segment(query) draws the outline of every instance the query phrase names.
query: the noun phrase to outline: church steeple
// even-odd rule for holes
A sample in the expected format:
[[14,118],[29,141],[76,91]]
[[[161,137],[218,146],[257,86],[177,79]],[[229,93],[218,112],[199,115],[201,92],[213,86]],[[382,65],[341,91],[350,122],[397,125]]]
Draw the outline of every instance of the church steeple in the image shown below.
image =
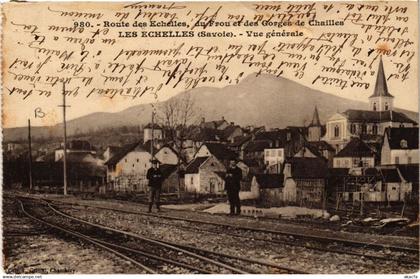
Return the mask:
[[317,107],[315,105],[312,121],[308,128],[308,141],[312,142],[315,141],[320,141],[321,137],[321,129],[322,129],[320,121]]
[[380,57],[375,86],[373,94],[369,97],[370,105],[371,110],[376,111],[385,111],[393,109],[393,100],[394,96],[392,96],[389,92],[386,80],[383,63],[382,57]]
[[318,111],[316,105],[314,111],[312,121],[310,125],[311,126],[321,126],[320,122],[319,117]]

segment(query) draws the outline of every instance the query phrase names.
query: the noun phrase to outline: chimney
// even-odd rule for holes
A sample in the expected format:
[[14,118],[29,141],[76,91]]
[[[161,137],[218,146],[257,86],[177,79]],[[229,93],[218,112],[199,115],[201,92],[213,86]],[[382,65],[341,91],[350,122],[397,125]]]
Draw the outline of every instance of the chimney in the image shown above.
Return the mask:
[[223,115],[221,118],[221,120],[223,120],[224,122],[225,119]]

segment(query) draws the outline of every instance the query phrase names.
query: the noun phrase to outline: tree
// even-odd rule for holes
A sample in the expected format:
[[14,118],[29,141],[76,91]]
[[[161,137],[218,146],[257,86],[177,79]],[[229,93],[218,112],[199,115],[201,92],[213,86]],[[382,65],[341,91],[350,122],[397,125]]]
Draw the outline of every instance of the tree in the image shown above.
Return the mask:
[[186,93],[169,100],[161,104],[158,109],[157,115],[157,119],[162,122],[164,127],[165,137],[178,153],[177,167],[178,175],[178,195],[180,198],[180,190],[181,186],[180,171],[181,160],[186,160],[185,151],[185,141],[189,134],[189,125],[193,124],[197,118],[197,112],[195,102],[191,94]]

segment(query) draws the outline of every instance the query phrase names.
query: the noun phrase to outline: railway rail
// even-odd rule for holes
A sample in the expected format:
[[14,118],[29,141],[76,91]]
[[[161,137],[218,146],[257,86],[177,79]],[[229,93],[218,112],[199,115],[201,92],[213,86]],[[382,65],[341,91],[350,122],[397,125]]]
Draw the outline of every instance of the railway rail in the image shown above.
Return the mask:
[[[64,203],[58,204],[53,200],[44,200],[50,202],[51,202],[58,206],[68,205],[94,208],[138,215],[149,216],[164,219],[212,226],[216,226],[220,232],[218,233],[225,233],[228,229],[232,230],[253,232],[278,236],[290,236],[296,239],[308,240],[320,243],[330,244],[333,243],[337,243],[349,247],[359,247],[380,250],[387,249],[399,252],[411,254],[416,254],[418,258],[419,251],[418,248],[405,246],[387,245],[381,243],[360,241],[335,237],[330,237],[285,231],[251,227],[225,223],[179,217],[177,216],[172,216],[162,213],[157,214],[121,209],[113,208],[102,206],[81,204],[77,203]],[[340,253],[353,253],[349,251],[337,249],[333,251],[333,249],[325,249],[317,247],[311,247],[315,249]],[[289,241],[289,245],[299,245],[299,243],[292,243]],[[354,253],[354,255],[367,256],[362,254]],[[381,259],[381,257],[376,257],[377,259]],[[401,262],[405,262],[402,258]],[[394,259],[398,261],[399,259]]]
[[[195,247],[172,243],[149,238],[128,232],[93,223],[71,216],[60,211],[47,202],[43,203],[39,201],[33,205],[32,210],[34,211],[38,210],[42,207],[41,213],[49,217],[39,217],[32,214],[24,207],[24,202],[20,201],[22,210],[30,218],[69,235],[82,239],[128,260],[149,273],[163,272],[159,268],[162,262],[168,265],[175,266],[182,269],[182,273],[192,272],[197,273],[240,273],[238,274],[251,273],[270,273],[298,273],[302,274],[307,272],[279,265],[274,263],[213,252]],[[47,209],[51,212],[48,214]]]

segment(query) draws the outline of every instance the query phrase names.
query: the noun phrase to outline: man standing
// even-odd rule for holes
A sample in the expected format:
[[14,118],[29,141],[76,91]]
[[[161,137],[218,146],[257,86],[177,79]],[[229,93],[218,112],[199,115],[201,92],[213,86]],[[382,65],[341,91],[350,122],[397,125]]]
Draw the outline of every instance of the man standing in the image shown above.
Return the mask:
[[225,180],[225,189],[227,192],[228,198],[230,205],[230,215],[234,215],[234,214],[238,215],[241,213],[240,204],[239,194],[240,188],[240,184],[242,177],[242,171],[237,167],[237,163],[235,160],[231,160],[230,163],[229,167],[226,173]]
[[148,212],[150,213],[152,209],[153,203],[157,204],[156,205],[157,210],[160,211],[160,195],[162,184],[162,179],[163,177],[161,172],[157,165],[158,161],[156,160],[152,160],[152,167],[148,169],[146,177],[149,181],[148,180],[149,190],[149,207]]

